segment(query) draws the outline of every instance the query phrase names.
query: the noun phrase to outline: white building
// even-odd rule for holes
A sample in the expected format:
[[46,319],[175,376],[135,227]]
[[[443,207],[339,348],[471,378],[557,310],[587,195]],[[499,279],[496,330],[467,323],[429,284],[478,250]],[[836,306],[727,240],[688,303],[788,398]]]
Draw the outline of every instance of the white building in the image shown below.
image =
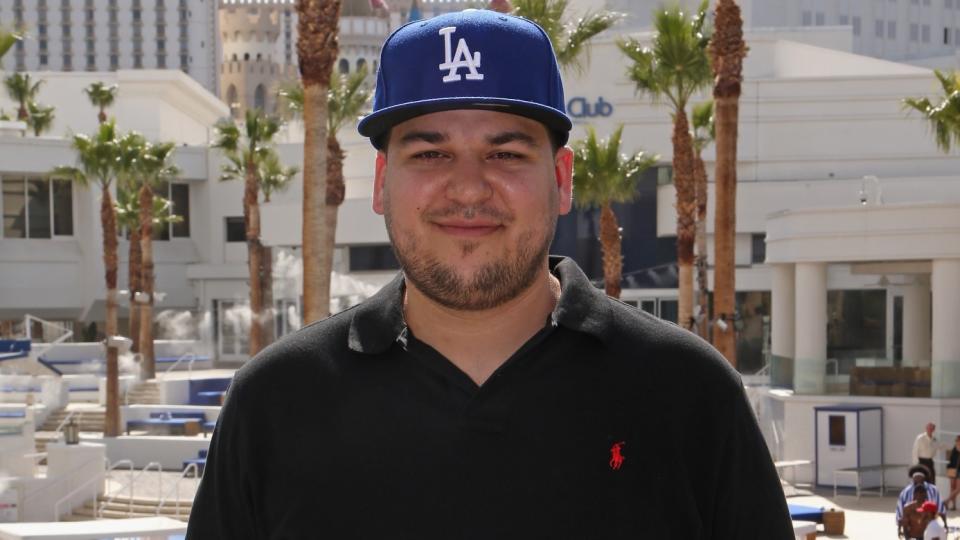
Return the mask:
[[[940,68],[955,68],[959,66],[957,52],[960,47],[960,2],[952,0],[741,0],[737,2],[741,9],[745,27],[751,29],[774,28],[779,30],[815,28],[844,27],[852,34],[852,53]],[[607,0],[606,7],[629,14],[623,29],[642,29],[651,27],[651,14],[664,3],[659,0]],[[699,5],[699,0],[678,0],[680,5],[691,11]]]
[[212,93],[217,94],[219,53],[217,8],[216,0],[5,0],[0,3],[0,26],[25,29],[27,35],[0,62],[0,69],[11,71],[110,71],[136,69],[179,69],[191,76]]

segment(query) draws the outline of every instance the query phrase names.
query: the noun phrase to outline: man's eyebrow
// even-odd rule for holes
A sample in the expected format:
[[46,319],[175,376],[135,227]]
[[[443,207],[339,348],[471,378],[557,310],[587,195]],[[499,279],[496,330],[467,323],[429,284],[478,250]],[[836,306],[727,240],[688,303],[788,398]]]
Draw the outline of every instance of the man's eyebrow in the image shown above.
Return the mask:
[[399,144],[405,145],[420,141],[434,144],[446,141],[448,138],[444,133],[433,131],[413,131],[403,135],[400,139]]
[[537,141],[530,135],[521,131],[510,131],[501,133],[487,137],[487,142],[492,145],[501,145],[516,141],[526,144],[526,145],[534,148],[538,147]]

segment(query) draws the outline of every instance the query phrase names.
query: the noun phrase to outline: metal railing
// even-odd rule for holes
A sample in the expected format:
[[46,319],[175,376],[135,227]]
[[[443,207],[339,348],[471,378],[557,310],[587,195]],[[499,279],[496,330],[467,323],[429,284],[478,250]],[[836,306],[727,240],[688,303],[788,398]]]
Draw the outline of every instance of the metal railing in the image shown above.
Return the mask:
[[194,353],[186,353],[181,356],[169,367],[165,370],[163,375],[165,379],[167,375],[168,375],[185,359],[189,357],[188,366],[188,373],[192,374],[192,368],[194,363],[197,359],[197,355]]
[[[128,482],[126,486],[122,486],[117,492],[122,492],[124,488],[129,488],[129,493],[128,516],[132,514],[133,510],[133,505],[134,483],[135,479],[134,474],[135,469],[132,460],[128,459],[123,459],[112,464],[106,471],[105,478],[109,479],[111,473],[118,468],[122,466],[127,466],[129,474]],[[94,508],[95,516],[102,517],[102,512],[106,502],[103,504],[99,505]],[[105,488],[104,497],[110,491],[109,488]]]
[[[26,339],[33,341],[34,337],[32,334],[32,322],[40,323],[44,328],[49,327],[57,330],[60,334],[57,338],[49,343],[54,344],[62,343],[73,337],[73,331],[59,324],[49,321],[40,318],[26,313],[24,316],[24,330]],[[40,339],[44,338],[40,335]]]
[[[133,499],[135,491],[134,488],[136,481],[145,473],[154,468],[157,468],[158,478],[158,492],[162,492],[162,465],[158,462],[150,462],[142,469],[135,474],[131,475],[129,482],[130,487],[129,492],[128,517],[132,515],[133,511]],[[103,509],[113,502],[120,492],[105,498],[99,508],[97,513],[97,517],[102,517]]]
[[[185,467],[180,476],[176,481],[174,486],[175,491],[176,510],[175,514],[178,519],[180,518],[180,503],[181,501],[179,495],[181,482],[187,478],[187,473],[192,471],[194,480],[198,482],[201,476],[199,466],[197,463],[191,463],[186,467]],[[167,503],[170,492],[174,490],[168,490],[161,498],[157,507],[156,514],[159,516],[163,507]]]

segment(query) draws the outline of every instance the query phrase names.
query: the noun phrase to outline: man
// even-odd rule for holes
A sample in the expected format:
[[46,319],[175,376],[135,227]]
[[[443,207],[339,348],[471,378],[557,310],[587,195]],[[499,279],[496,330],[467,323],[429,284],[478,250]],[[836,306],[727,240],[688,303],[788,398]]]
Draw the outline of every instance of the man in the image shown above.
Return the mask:
[[382,215],[403,273],[367,302],[308,327],[268,348],[237,373],[211,442],[204,478],[193,507],[187,537],[202,540],[262,538],[465,539],[562,538],[793,539],[782,489],[736,372],[711,347],[688,332],[604,296],[572,261],[547,257],[558,217],[572,208],[572,150],[565,146],[572,124],[564,112],[563,88],[552,47],[544,32],[530,21],[489,11],[468,10],[409,24],[396,31],[383,46],[373,111],[358,127],[377,149],[372,207]]
[[936,425],[932,422],[925,425],[925,431],[919,434],[915,440],[912,451],[913,463],[925,465],[930,473],[928,480],[931,484],[936,484],[935,471],[933,459],[937,451],[949,450],[951,446],[941,444],[933,435],[936,429]]
[[[930,521],[935,520],[937,506],[935,502],[927,500],[927,494],[924,485],[912,485],[908,487],[913,487],[913,499],[902,507],[902,516],[898,523],[898,537],[907,538],[911,540],[922,539],[925,530]],[[932,506],[933,512],[927,512]]]
[[[918,508],[924,502],[929,502],[935,504],[942,519],[945,528],[947,524],[946,517],[946,510],[942,502],[936,486],[926,481],[928,472],[926,467],[922,465],[915,465],[909,469],[908,473],[911,479],[910,483],[900,492],[896,509],[896,519],[899,531],[905,534],[905,526],[908,507]],[[914,503],[919,495],[923,500],[918,504]],[[919,534],[922,534],[923,529],[919,529]]]

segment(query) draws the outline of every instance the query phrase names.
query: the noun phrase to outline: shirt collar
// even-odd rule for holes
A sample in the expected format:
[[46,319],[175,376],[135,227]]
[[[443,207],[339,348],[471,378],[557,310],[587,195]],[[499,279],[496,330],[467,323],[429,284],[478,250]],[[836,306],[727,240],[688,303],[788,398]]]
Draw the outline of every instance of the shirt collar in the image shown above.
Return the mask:
[[[573,260],[563,257],[551,256],[549,262],[550,271],[561,282],[561,296],[550,318],[558,325],[594,336],[602,341],[609,339],[611,328],[611,309],[609,300],[603,292],[595,287]],[[375,354],[386,352],[401,335],[406,327],[402,310],[404,287],[403,273],[399,274],[372,297],[355,308],[352,317],[348,340],[348,347],[356,352]]]

